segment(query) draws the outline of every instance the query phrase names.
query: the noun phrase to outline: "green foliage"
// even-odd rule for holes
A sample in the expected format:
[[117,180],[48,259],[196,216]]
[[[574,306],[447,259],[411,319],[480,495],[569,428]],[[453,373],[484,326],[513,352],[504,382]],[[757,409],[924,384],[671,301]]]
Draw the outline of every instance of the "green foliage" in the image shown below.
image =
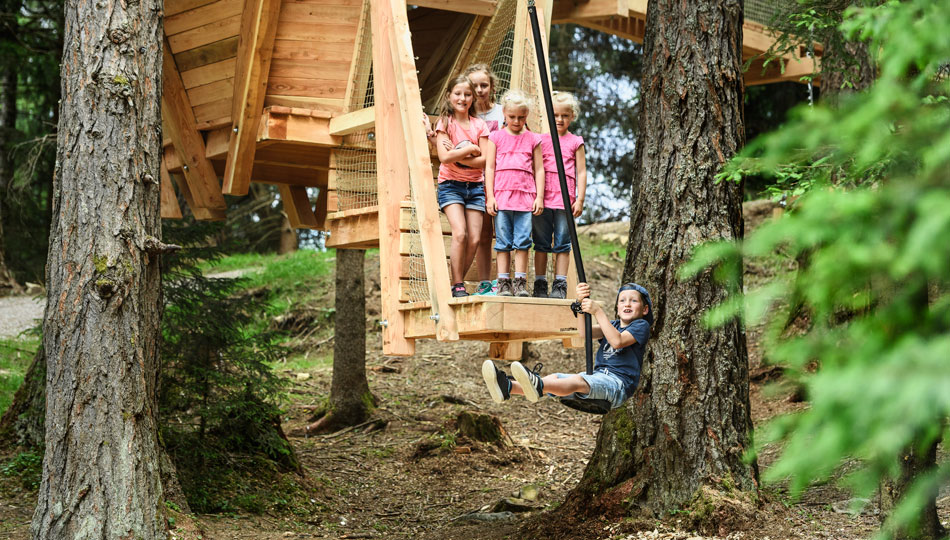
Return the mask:
[[22,452],[0,466],[0,474],[9,477],[18,477],[22,488],[31,491],[37,490],[41,480],[43,455],[43,451],[34,451],[30,452]]
[[22,383],[27,370],[39,345],[39,338],[34,335],[13,339],[0,339],[0,416],[11,405],[14,394]]
[[275,344],[276,335],[260,330],[256,321],[264,315],[267,296],[240,294],[242,280],[204,277],[196,265],[198,261],[214,260],[221,251],[206,241],[216,226],[200,223],[170,224],[166,226],[166,240],[188,246],[174,256],[164,258],[164,290],[166,306],[163,322],[162,378],[159,397],[162,417],[162,436],[168,450],[176,462],[182,485],[191,504],[199,511],[221,510],[220,505],[211,503],[219,498],[206,484],[209,477],[220,477],[231,472],[232,453],[266,457],[287,471],[298,467],[292,448],[280,432],[279,401],[287,383],[270,370],[270,364],[283,357],[284,351]]
[[[849,11],[841,27],[845,35],[869,40],[869,50],[878,51],[879,79],[867,92],[855,95],[835,109],[820,107],[798,111],[789,125],[750,144],[721,175],[728,180],[761,170],[778,175],[783,171],[827,168],[834,176],[804,188],[793,212],[760,228],[741,244],[721,243],[701,248],[681,273],[688,276],[712,265],[738,265],[744,257],[762,257],[779,249],[802,262],[796,274],[781,276],[743,296],[735,296],[708,314],[708,321],[715,324],[739,315],[750,325],[765,321],[768,359],[797,371],[808,392],[809,410],[774,421],[759,435],[757,444],[784,441],[783,455],[764,476],[770,482],[788,478],[794,494],[814,482],[827,480],[845,458],[858,458],[860,465],[845,481],[860,497],[872,494],[883,478],[897,476],[900,453],[913,445],[922,450],[941,438],[950,440],[945,421],[950,414],[950,244],[950,131],[949,82],[946,63],[950,56],[950,4],[913,0]],[[950,479],[950,464],[945,463],[921,475],[890,518],[887,528],[902,527],[916,518],[929,490]],[[788,333],[787,322],[801,308],[809,322],[804,332]],[[804,369],[812,362],[821,365],[813,374]]]

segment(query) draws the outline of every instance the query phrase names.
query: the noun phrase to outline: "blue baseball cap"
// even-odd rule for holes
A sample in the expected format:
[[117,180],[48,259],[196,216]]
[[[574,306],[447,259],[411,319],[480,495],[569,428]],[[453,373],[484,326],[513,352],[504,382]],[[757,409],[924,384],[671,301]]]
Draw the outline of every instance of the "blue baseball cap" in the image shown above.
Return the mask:
[[634,290],[640,293],[649,309],[648,313],[643,318],[652,326],[654,321],[653,308],[651,298],[647,290],[642,286],[636,283],[630,282],[622,285],[619,289],[617,295],[617,300],[615,300],[615,308],[619,298],[620,293],[627,290]]

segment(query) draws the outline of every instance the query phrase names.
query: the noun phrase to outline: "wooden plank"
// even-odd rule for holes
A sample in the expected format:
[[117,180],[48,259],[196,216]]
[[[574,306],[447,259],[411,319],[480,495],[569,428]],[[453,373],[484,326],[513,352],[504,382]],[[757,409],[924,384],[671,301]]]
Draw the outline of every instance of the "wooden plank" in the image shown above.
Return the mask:
[[276,39],[273,51],[273,59],[302,60],[316,62],[349,62],[353,54],[353,42],[331,43],[323,43],[292,41]]
[[283,21],[279,26],[277,32],[277,39],[293,41],[305,41],[315,43],[342,43],[353,44],[357,29],[357,24],[341,24],[318,22],[299,22]]
[[194,106],[194,117],[199,130],[204,125],[206,128],[220,119],[231,117],[232,100],[229,95],[221,99],[200,105]]
[[597,19],[614,16],[627,17],[630,11],[628,0],[590,0],[583,2],[575,2],[571,0],[561,0],[556,3],[551,17],[554,24],[561,24],[569,21],[587,19]]
[[317,221],[314,213],[305,187],[293,186],[282,184],[277,186],[281,197],[281,202],[284,210],[292,227],[296,229],[303,228],[313,229],[317,228]]
[[305,107],[314,110],[318,110],[330,112],[342,112],[344,109],[344,100],[337,98],[318,98],[303,96],[289,96],[283,95],[267,94],[264,103],[265,107],[277,106],[296,107]]
[[[401,256],[412,255],[425,255],[424,250],[424,241],[421,234],[417,234],[405,232],[398,235],[398,252]],[[451,235],[444,235],[440,233],[437,238],[441,238],[441,243],[444,253],[449,253],[451,246]],[[426,264],[428,265],[432,259],[426,258]]]
[[375,107],[369,107],[337,116],[331,119],[329,125],[329,134],[335,136],[341,136],[351,134],[363,130],[371,128],[375,126]]
[[220,0],[170,16],[166,16],[164,20],[164,28],[166,36],[171,36],[240,14],[243,6],[243,0]]
[[513,361],[522,359],[523,349],[523,342],[492,342],[489,346],[489,358],[494,360]]
[[319,230],[327,230],[327,223],[326,218],[328,213],[327,204],[327,198],[328,190],[324,187],[320,187],[314,210],[316,224],[315,228]]
[[241,15],[235,15],[230,17],[217,21],[205,25],[167,38],[172,52],[176,54],[237,35],[241,28]]
[[183,217],[171,180],[170,176],[163,162],[160,168],[160,190],[161,206],[160,210],[162,219],[180,219]]
[[345,95],[347,81],[340,79],[334,80],[282,77],[270,77],[268,83],[267,94],[298,96],[332,98],[342,99]]
[[223,221],[226,217],[225,209],[218,209],[201,207],[196,204],[193,195],[183,174],[172,174],[170,169],[163,164],[163,169],[168,171],[169,175],[177,186],[191,212],[197,220],[208,221]]
[[188,89],[226,79],[234,77],[235,69],[235,62],[231,60],[225,60],[215,63],[206,65],[187,71],[182,71],[180,74],[183,85]]
[[206,156],[210,159],[219,159],[225,156],[227,152],[229,138],[232,132],[227,127],[206,132]]
[[345,81],[349,76],[350,60],[346,59],[345,61],[325,60],[317,62],[307,59],[273,59],[270,76],[291,79],[308,79],[338,81]]
[[181,72],[186,72],[206,65],[216,63],[236,57],[239,38],[238,36],[234,36],[197,48],[186,51],[174,56]]
[[233,92],[233,79],[229,78],[193,88],[187,90],[188,98],[194,108],[203,105],[224,99],[230,102],[231,96]]
[[326,247],[352,248],[362,245],[379,245],[379,214],[375,212],[337,219],[327,220],[330,234],[326,241]]
[[370,67],[372,59],[372,40],[370,16],[370,0],[366,0],[362,2],[355,40],[350,51],[351,64],[348,71],[349,75],[343,101],[347,112],[351,112],[358,109],[363,108],[370,72]]
[[498,4],[497,0],[467,0],[463,1],[455,0],[407,0],[408,4],[424,7],[448,11],[484,16],[490,16],[494,15]]
[[210,4],[216,0],[164,0],[164,13],[165,17],[170,17],[185,11],[197,8],[203,5]]
[[[400,208],[399,230],[402,231],[407,232],[411,230],[412,222],[412,210],[409,208]],[[446,234],[451,235],[451,227],[445,215],[441,213],[439,214],[441,230],[444,235]]]
[[225,194],[244,195],[248,192],[267,85],[281,0],[245,0],[241,26],[241,35],[236,63],[234,90],[231,113],[234,135],[230,139],[222,190]]
[[361,6],[330,6],[320,2],[288,2],[283,3],[280,13],[280,22],[320,22],[347,25],[353,25],[358,24],[361,14]]
[[[180,78],[170,48],[165,44],[163,61],[164,71],[162,105],[163,124],[182,163],[183,173],[197,207],[225,210],[226,206],[212,165],[206,156],[206,149],[204,141],[196,126],[193,111]],[[196,207],[192,206],[194,212]]]
[[[448,304],[450,282],[447,266],[442,263],[446,255],[439,219],[439,211],[432,179],[429,151],[423,125],[417,118],[423,110],[417,77],[406,8],[404,0],[384,0],[373,3],[374,67],[374,81],[381,81],[376,76],[376,65],[387,65],[393,69],[380,70],[394,77],[393,86],[387,86],[384,82],[374,83],[378,131],[387,135],[377,140],[378,174],[380,187],[389,183],[393,176],[400,173],[390,168],[405,163],[415,202],[426,266],[426,278],[433,314],[438,316],[436,325],[438,341],[458,340],[458,333],[454,313]],[[399,201],[406,197],[384,197],[380,191],[380,208],[388,207],[391,218],[384,224],[381,219],[381,238],[385,224],[394,234],[397,230]],[[391,118],[399,123],[396,129],[384,128],[380,122]],[[394,142],[380,155],[380,147],[390,140]],[[381,103],[385,103],[386,109],[381,109]],[[397,135],[402,132],[402,141]],[[395,95],[390,91],[394,87]]]
[[295,115],[277,112],[272,108],[266,108],[263,113],[260,140],[282,140],[326,146],[339,146],[343,141],[341,137],[335,137],[329,134],[329,125],[330,119],[308,116]]

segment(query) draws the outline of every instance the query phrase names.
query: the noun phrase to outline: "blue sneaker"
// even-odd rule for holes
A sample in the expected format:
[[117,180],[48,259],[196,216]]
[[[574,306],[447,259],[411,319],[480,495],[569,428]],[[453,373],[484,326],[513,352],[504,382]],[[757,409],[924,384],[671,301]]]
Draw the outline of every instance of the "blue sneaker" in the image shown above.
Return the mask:
[[497,369],[491,360],[484,360],[482,367],[482,374],[492,399],[497,403],[501,403],[510,398],[510,393],[511,383],[506,374],[501,370]]
[[473,295],[493,295],[492,288],[492,282],[485,280],[487,281],[481,281]]

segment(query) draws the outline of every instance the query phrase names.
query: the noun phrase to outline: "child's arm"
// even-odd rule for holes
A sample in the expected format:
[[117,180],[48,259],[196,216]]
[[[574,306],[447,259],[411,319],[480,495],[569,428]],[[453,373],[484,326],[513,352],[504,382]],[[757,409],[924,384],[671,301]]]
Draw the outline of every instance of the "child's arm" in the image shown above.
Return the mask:
[[[590,289],[589,285],[585,282],[577,283],[576,290],[576,294],[577,300],[581,302],[582,310],[585,301],[589,303]],[[604,337],[604,334],[599,324],[592,324],[592,339],[599,339]],[[582,339],[585,335],[585,324],[579,324],[579,333]]]
[[538,143],[534,148],[533,153],[533,164],[536,187],[536,197],[533,204],[532,213],[535,215],[540,215],[544,208],[543,204],[545,180],[545,173],[544,169],[541,144],[539,138]]
[[441,163],[455,163],[460,161],[472,152],[472,147],[465,147],[453,150],[452,145],[447,133],[440,131],[437,134],[437,141],[436,148],[438,153],[439,159]]
[[486,167],[486,163],[485,154],[489,141],[488,137],[481,137],[479,140],[479,147],[471,146],[465,148],[473,154],[459,161],[459,163],[474,168],[482,169]]
[[587,179],[586,160],[583,144],[576,151],[575,155],[576,193],[576,199],[572,206],[573,216],[578,217],[582,214],[585,199]]
[[488,214],[493,216],[497,215],[497,211],[496,202],[494,198],[494,185],[496,148],[494,143],[488,140],[484,154],[485,158],[485,182],[486,210]]

